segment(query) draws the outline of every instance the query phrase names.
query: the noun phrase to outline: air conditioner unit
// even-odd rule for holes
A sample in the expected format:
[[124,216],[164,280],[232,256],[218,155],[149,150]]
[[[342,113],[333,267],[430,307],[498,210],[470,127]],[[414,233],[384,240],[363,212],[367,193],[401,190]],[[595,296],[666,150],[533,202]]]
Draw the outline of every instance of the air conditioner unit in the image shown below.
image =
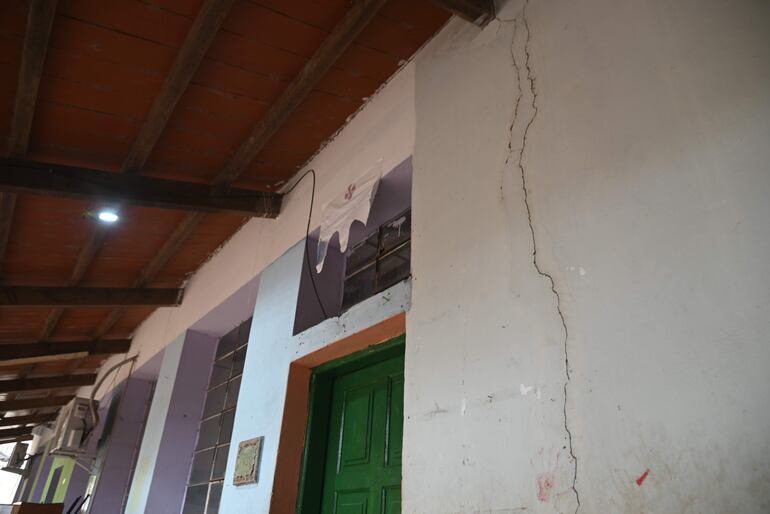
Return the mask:
[[33,426],[32,432],[33,440],[29,443],[29,447],[27,451],[28,455],[36,455],[41,452],[47,443],[53,436],[53,429],[44,424]]
[[6,466],[1,470],[14,473],[24,476],[26,475],[27,471],[24,466],[26,459],[28,445],[20,442],[15,444]]
[[84,443],[85,436],[92,430],[93,426],[90,408],[89,398],[75,397],[60,412],[55,425],[49,453],[75,457],[85,452]]

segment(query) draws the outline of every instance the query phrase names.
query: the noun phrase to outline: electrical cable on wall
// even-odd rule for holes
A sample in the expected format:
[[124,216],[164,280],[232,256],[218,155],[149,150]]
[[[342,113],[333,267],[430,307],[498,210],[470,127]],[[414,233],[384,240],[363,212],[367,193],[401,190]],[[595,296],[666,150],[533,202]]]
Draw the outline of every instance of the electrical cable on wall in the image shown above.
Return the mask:
[[285,191],[284,195],[289,195],[307,175],[312,175],[312,184],[310,205],[306,227],[305,248],[305,254],[304,258],[310,278],[313,290],[319,306],[325,319],[330,318],[325,309],[316,285],[315,278],[315,273],[310,263],[309,247],[308,244],[314,201],[316,186],[316,177],[315,170],[311,168],[304,173],[289,189]]

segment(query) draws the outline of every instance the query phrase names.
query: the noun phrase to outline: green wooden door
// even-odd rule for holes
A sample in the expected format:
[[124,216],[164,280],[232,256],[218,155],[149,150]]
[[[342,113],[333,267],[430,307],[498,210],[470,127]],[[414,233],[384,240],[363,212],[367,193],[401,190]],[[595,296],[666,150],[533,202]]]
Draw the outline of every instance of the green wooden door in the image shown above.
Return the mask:
[[402,355],[335,378],[332,386],[328,436],[322,496],[321,514],[398,514],[401,509],[401,464],[403,421],[404,359]]

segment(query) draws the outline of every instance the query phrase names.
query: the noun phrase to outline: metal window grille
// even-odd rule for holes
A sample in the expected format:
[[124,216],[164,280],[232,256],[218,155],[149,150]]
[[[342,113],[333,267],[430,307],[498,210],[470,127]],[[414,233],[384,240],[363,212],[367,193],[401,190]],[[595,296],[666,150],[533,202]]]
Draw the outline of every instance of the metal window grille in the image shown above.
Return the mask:
[[343,311],[407,278],[410,274],[411,240],[411,210],[407,209],[382,225],[364,240],[350,248],[347,253],[342,303]]
[[193,456],[183,510],[183,514],[218,514],[236,409],[248,340],[248,330],[236,329],[220,339],[208,387],[196,445]]

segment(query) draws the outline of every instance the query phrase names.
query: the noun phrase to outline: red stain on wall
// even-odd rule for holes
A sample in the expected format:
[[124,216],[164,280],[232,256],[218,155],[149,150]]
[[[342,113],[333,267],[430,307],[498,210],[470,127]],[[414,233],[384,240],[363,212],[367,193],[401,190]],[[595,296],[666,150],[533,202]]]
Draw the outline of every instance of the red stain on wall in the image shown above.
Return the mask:
[[650,472],[649,468],[644,471],[644,472],[640,477],[636,479],[636,484],[641,487],[643,483],[647,478]]
[[553,474],[549,473],[544,473],[539,475],[537,479],[538,493],[538,501],[545,502],[549,501],[550,495],[554,485],[554,479]]

